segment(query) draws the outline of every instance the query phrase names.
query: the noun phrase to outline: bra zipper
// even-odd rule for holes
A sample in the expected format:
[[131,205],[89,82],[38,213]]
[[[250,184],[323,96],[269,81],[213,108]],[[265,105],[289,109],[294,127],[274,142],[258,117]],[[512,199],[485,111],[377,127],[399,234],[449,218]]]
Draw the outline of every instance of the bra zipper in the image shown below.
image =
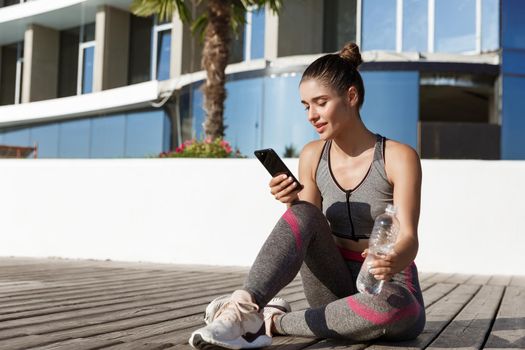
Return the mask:
[[349,199],[351,195],[351,191],[346,191],[346,198],[347,210],[351,228],[351,236],[352,236],[351,240],[355,241],[359,241],[358,240],[355,233],[352,217],[351,212]]

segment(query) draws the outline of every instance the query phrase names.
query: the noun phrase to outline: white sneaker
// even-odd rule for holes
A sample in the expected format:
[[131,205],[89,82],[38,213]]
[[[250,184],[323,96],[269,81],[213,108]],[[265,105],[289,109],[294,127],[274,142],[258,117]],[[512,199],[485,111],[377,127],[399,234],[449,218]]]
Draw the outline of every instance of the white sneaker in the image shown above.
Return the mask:
[[[271,337],[271,331],[272,319],[274,315],[279,314],[283,314],[291,311],[291,307],[287,301],[279,297],[273,297],[269,302],[263,309],[263,313],[266,329],[266,334]],[[206,324],[210,324],[214,319],[217,312],[221,307],[231,299],[231,295],[223,295],[214,299],[207,307],[205,313],[204,320]]]
[[[263,313],[259,312],[259,307],[252,301],[249,293],[243,290],[238,290],[233,293],[229,300],[223,300],[221,304],[217,307],[209,305],[206,312],[210,311],[210,315],[206,318],[208,325],[193,332],[189,340],[189,344],[196,349],[207,349],[216,346],[232,349],[236,349],[257,348],[271,345],[271,337],[265,334],[265,323]],[[215,299],[211,304],[219,304]]]

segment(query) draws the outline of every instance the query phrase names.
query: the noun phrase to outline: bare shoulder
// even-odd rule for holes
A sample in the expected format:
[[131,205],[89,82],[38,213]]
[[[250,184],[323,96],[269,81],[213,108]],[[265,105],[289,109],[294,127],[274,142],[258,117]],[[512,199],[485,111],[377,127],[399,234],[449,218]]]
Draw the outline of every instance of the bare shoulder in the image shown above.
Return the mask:
[[406,176],[411,174],[421,177],[421,168],[419,154],[411,146],[392,140],[387,140],[385,146],[385,167],[389,180],[393,182],[397,176]]
[[300,168],[309,170],[311,175],[314,174],[322,152],[325,141],[321,140],[316,140],[310,142],[304,146],[300,154],[300,158],[299,160],[300,164]]

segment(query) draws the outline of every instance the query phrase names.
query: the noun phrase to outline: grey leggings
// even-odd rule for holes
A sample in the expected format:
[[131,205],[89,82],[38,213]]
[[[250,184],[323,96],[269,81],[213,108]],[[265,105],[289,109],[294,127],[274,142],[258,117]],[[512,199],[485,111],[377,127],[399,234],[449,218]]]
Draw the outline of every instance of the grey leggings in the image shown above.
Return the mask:
[[341,338],[359,341],[363,341],[380,338],[387,340],[405,340],[414,338],[422,332],[425,322],[425,311],[416,268],[413,263],[403,271],[395,275],[389,283],[385,283],[382,292],[377,296],[358,293],[355,284],[361,263],[354,261],[345,261],[333,240],[328,222],[322,212],[315,206],[307,202],[297,202],[288,209],[278,222],[261,249],[248,275],[243,288],[250,292],[258,305],[262,307],[295,277],[300,270],[306,298],[311,308],[301,311],[294,311],[278,317],[275,326],[279,333],[293,335],[326,338]]

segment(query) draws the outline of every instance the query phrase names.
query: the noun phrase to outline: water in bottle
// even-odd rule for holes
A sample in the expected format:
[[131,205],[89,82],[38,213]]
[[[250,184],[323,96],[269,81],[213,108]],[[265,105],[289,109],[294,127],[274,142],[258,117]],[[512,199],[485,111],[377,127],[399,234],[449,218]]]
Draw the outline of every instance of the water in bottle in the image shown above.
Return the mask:
[[396,217],[396,207],[392,205],[388,205],[384,213],[378,216],[375,221],[369,241],[369,249],[367,257],[363,263],[356,282],[358,291],[364,293],[375,295],[380,293],[384,283],[384,281],[375,279],[374,275],[369,272],[369,264],[373,262],[376,258],[382,257],[390,253],[393,249],[399,230],[399,223]]

